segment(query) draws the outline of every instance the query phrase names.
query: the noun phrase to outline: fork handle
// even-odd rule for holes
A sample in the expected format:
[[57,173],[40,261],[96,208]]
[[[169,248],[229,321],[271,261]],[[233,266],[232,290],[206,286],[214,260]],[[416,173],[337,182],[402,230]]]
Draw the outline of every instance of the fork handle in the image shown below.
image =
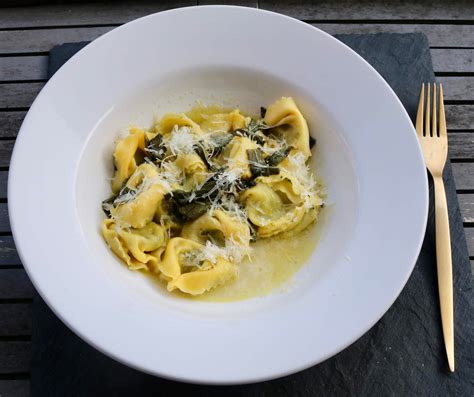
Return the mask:
[[445,190],[442,176],[434,176],[435,204],[436,245],[438,285],[442,325],[444,338],[450,372],[454,372],[455,367],[454,360],[454,337],[453,314],[453,288],[452,265],[450,231],[448,214]]

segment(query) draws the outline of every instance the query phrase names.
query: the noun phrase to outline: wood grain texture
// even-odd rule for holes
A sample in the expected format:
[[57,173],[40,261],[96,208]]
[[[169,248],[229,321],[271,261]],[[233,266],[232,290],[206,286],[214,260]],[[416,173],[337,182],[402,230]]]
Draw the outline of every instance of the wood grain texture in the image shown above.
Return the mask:
[[[33,83],[24,83],[0,84],[0,108],[6,109],[13,108],[24,108],[29,107],[40,91],[43,87],[45,83],[39,82]],[[469,101],[474,100],[474,76],[445,76],[438,77],[438,81],[443,84],[444,88],[445,101]]]
[[458,194],[458,199],[461,211],[463,222],[468,223],[473,223],[474,225],[474,194]]
[[0,114],[0,138],[13,138],[17,136],[19,129],[24,118],[26,114],[26,111],[2,111]]
[[375,23],[371,24],[367,23],[346,23],[342,24],[332,23],[313,23],[312,25],[330,34],[348,34],[355,33],[359,34],[368,33],[378,33],[382,32],[391,33],[409,33],[420,32],[425,34],[428,38],[429,43],[431,47],[474,47],[474,25],[451,25],[429,24],[389,24]]
[[394,1],[377,1],[371,0],[360,2],[348,0],[338,0],[334,1],[326,0],[319,1],[305,0],[259,0],[260,8],[282,13],[299,19],[308,20],[403,20],[407,19],[414,20],[472,20],[472,4],[469,0],[448,2],[441,0],[420,0],[416,2]]
[[464,228],[465,232],[466,240],[470,257],[474,257],[474,227]]
[[8,172],[6,171],[0,171],[0,199],[5,199],[7,196],[7,188],[8,176]]
[[5,8],[0,14],[0,29],[10,28],[35,27],[49,27],[75,25],[75,26],[86,25],[116,24],[123,23],[153,13],[173,8],[192,5],[196,5],[196,1],[188,0],[175,0],[153,1],[149,0],[132,3],[126,2],[120,3],[100,2],[79,4],[45,5],[39,7]]
[[0,396],[5,397],[30,397],[30,381],[27,379],[22,379],[20,380],[0,380]]
[[[67,42],[90,41],[113,29],[116,26],[100,26],[98,27],[80,27],[53,29],[43,29],[0,31],[0,53],[14,54],[19,53],[40,53],[49,51],[53,46]],[[319,23],[313,25],[331,34],[344,33],[365,33],[388,32],[404,33],[421,32],[427,34],[430,46],[455,47],[474,47],[474,25],[453,25],[379,24],[329,24]]]
[[11,232],[11,231],[8,214],[8,205],[5,203],[0,203],[0,232],[2,233],[6,233]]
[[29,53],[48,52],[53,46],[67,42],[91,41],[114,28],[111,26],[103,26],[99,27],[77,28],[55,29],[28,30],[0,31],[0,53],[8,54],[23,53]]
[[46,79],[47,75],[46,72],[47,70],[48,56],[23,56],[21,57],[0,57],[0,81],[37,80]]
[[31,359],[31,342],[0,342],[0,374],[19,373],[24,373],[29,371]]
[[0,269],[0,299],[29,299],[33,297],[34,288],[31,283],[24,269]]
[[448,129],[451,130],[470,130],[474,129],[474,105],[446,105],[445,109]]
[[[469,130],[474,129],[474,105],[446,105],[446,113],[448,129],[451,130]],[[4,111],[0,113],[0,138],[14,138],[16,137],[22,122],[26,114],[26,111]],[[31,101],[35,99],[32,95]]]
[[[0,141],[0,167],[8,167],[10,163],[10,160],[14,144],[14,140],[10,140],[6,141]],[[1,202],[0,205],[0,224],[2,221],[2,215]],[[3,231],[0,225],[0,232],[2,232]]]
[[451,159],[459,160],[468,159],[472,159],[474,156],[474,133],[460,133],[452,133],[448,135],[449,148],[449,154]]
[[458,190],[474,190],[474,163],[452,163],[452,168],[455,180],[456,188]]
[[474,49],[431,49],[432,62],[435,73],[474,73]]
[[198,5],[230,5],[241,6],[257,8],[258,6],[258,0],[198,0]]
[[13,108],[20,108],[29,107],[43,87],[45,83],[14,83],[12,84],[0,84],[0,108],[6,109]]
[[[451,159],[459,160],[474,159],[474,134],[470,132],[457,132],[449,134],[449,154]],[[9,166],[10,159],[14,144],[14,140],[4,140],[0,142],[0,167],[5,167]],[[1,217],[2,205],[0,202],[0,223],[2,219]],[[5,230],[1,230],[1,224],[0,227],[0,232]]]
[[14,266],[21,265],[21,262],[17,252],[15,244],[12,236],[0,236],[0,269],[3,267]]
[[443,84],[444,97],[446,101],[470,101],[474,100],[474,76],[464,76],[462,77],[437,77],[437,81]]
[[6,304],[0,304],[0,336],[27,336],[31,335],[31,312],[32,308],[30,303],[10,303]]
[[[446,2],[439,0],[432,2],[425,0],[412,4],[404,2],[368,1],[357,3],[350,1],[288,1],[272,1],[260,0],[260,8],[283,13],[303,20],[395,20],[459,20],[472,19],[469,1]],[[145,15],[171,8],[196,4],[196,1],[143,1],[132,4],[118,3],[112,6],[106,2],[82,4],[47,5],[39,7],[5,8],[0,15],[0,29],[8,29],[26,27],[47,27],[72,25],[76,26],[85,25],[115,24],[127,22]],[[238,0],[231,2],[224,0],[217,3],[252,3],[256,2],[244,0]]]
[[[47,78],[47,63],[48,57],[43,55],[36,56],[22,56],[0,57],[0,82],[31,80],[43,80]],[[470,49],[432,49],[431,51],[434,69],[436,73],[474,73],[474,50]]]

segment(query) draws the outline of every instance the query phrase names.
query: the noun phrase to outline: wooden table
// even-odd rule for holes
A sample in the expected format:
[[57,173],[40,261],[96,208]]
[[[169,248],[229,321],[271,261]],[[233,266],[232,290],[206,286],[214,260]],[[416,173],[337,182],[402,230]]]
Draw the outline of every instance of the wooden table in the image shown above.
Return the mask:
[[[197,4],[190,0],[171,0],[163,2],[137,1],[133,5],[104,3],[34,6],[14,8],[0,8],[0,396],[29,396],[29,378],[31,347],[31,298],[34,291],[17,255],[10,231],[7,209],[7,176],[11,152],[21,123],[30,105],[46,82],[48,52],[55,44],[92,40],[124,23],[144,15],[171,8]],[[349,1],[320,0],[316,6],[310,1],[297,1],[241,0],[234,3],[275,11],[295,17],[330,33],[424,32],[429,40],[437,79],[444,84],[446,99],[446,110],[449,133],[450,153],[472,266],[474,263],[474,26],[474,3],[467,1],[418,1],[416,5],[411,5],[385,1],[368,1],[363,4],[353,4]],[[200,4],[209,4],[213,1],[200,1]]]

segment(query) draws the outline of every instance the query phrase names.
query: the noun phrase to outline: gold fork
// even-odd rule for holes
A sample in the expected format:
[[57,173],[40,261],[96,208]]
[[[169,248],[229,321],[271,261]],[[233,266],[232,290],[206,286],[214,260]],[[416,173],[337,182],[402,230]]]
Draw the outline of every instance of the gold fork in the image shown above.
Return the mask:
[[426,166],[433,178],[435,194],[435,215],[437,270],[442,326],[447,357],[450,371],[454,372],[455,367],[454,352],[453,300],[452,260],[451,254],[450,231],[445,190],[442,176],[447,157],[448,144],[442,86],[439,84],[439,130],[437,116],[437,86],[433,84],[431,129],[430,125],[430,83],[427,83],[426,110],[424,112],[425,92],[425,84],[422,85],[416,121],[416,129],[423,153]]

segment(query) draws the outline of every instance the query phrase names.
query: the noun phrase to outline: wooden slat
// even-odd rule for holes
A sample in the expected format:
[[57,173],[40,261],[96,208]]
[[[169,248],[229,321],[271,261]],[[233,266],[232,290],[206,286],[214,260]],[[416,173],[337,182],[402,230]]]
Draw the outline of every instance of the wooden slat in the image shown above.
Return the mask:
[[[8,141],[0,141],[0,167],[5,167],[9,166],[12,152],[14,144],[14,140]],[[3,232],[1,224],[3,220],[2,215],[1,202],[0,205],[0,232]]]
[[419,0],[415,2],[395,1],[379,1],[373,0],[359,2],[348,0],[331,1],[329,0],[317,1],[308,0],[304,1],[300,0],[259,0],[260,8],[282,13],[299,19],[310,20],[420,20],[472,20],[472,7],[470,1],[452,1],[448,2],[441,0]]
[[[37,95],[44,85],[44,83],[15,83],[11,84],[0,84],[0,108],[8,109],[9,108],[20,108],[30,106]],[[451,76],[447,77],[438,77],[438,81],[444,85],[445,101],[455,100],[459,101],[474,100],[474,77],[470,76]]]
[[446,105],[445,109],[448,129],[453,130],[463,130],[474,129],[474,105]]
[[21,262],[17,252],[15,244],[12,236],[0,236],[0,269],[5,266],[21,265]]
[[474,133],[452,133],[448,135],[449,145],[449,154],[451,159],[474,159]]
[[[474,25],[443,25],[389,24],[331,24],[319,23],[313,25],[331,34],[344,33],[365,33],[388,32],[406,33],[413,32],[422,32],[427,35],[431,46],[440,47],[474,47]],[[52,29],[0,31],[0,53],[6,53],[10,54],[21,53],[47,52],[55,45],[67,42],[90,41],[113,29],[113,25],[96,27],[68,28]]]
[[470,257],[474,257],[474,228],[465,228],[464,230],[465,232],[467,245],[468,247],[469,255]]
[[114,3],[106,2],[101,3],[50,5],[44,5],[40,7],[5,8],[0,14],[0,29],[10,28],[33,27],[46,27],[76,25],[87,25],[116,24],[123,23],[153,13],[172,8],[197,4],[193,0],[149,1],[132,2],[126,2],[122,3],[118,2]]
[[[408,19],[427,20],[459,20],[472,19],[472,11],[468,1],[448,2],[438,0],[433,3],[426,0],[414,3],[400,2],[385,2],[373,1],[355,2],[346,0],[336,2],[328,0],[315,2],[311,1],[274,1],[260,0],[260,7],[287,14],[300,19],[313,20],[404,20]],[[126,22],[148,14],[175,7],[194,4],[194,1],[169,1],[163,2],[144,1],[134,4],[113,4],[107,3],[54,5],[38,7],[6,8],[0,15],[0,28],[39,27],[78,25],[118,24]],[[235,3],[248,3],[242,0]]]
[[27,299],[32,298],[34,288],[31,283],[24,269],[0,269],[0,299]]
[[[474,158],[474,134],[467,132],[456,132],[449,135],[449,151],[452,159],[470,159]],[[5,140],[0,142],[0,167],[7,167],[9,164],[14,143],[14,140]],[[1,203],[0,205],[0,212],[1,210]],[[0,228],[1,230],[1,223]]]
[[452,166],[456,187],[456,189],[461,190],[474,190],[474,163],[453,163]]
[[12,138],[16,137],[22,122],[26,114],[26,111],[4,111],[0,113],[0,138]]
[[[446,105],[446,109],[447,125],[450,130],[465,130],[474,129],[474,105]],[[16,137],[22,122],[26,114],[26,111],[4,111],[0,113],[0,138],[14,138]]]
[[29,53],[46,52],[50,50],[53,46],[64,43],[69,42],[90,41],[113,29],[114,27],[108,26],[104,27],[76,28],[58,29],[26,30],[10,31],[0,31],[0,53],[10,54],[19,53]]
[[12,84],[0,84],[0,108],[7,109],[12,108],[16,108],[29,107],[43,87],[45,83],[14,83]]
[[445,100],[450,101],[469,101],[474,100],[474,77],[470,76],[463,76],[461,77],[437,77],[438,82],[443,83],[444,96]]
[[32,308],[30,303],[5,303],[0,305],[0,336],[27,336],[31,335],[31,312]]
[[12,342],[0,342],[0,374],[19,373],[24,373],[29,371],[31,359],[31,342]]
[[7,188],[8,176],[8,172],[6,171],[0,171],[0,199],[5,199],[7,196]]
[[450,73],[454,72],[459,73],[474,73],[474,49],[432,49],[431,51],[433,66],[435,73]]
[[[0,57],[0,81],[4,81],[39,80],[46,79],[47,75],[47,69],[48,57],[43,55],[36,56]],[[438,49],[436,48],[431,50],[434,69],[436,73],[474,73],[474,49]]]
[[0,81],[25,80],[35,80],[46,79],[47,75],[47,70],[48,56],[23,56],[21,57],[0,57]]
[[258,6],[258,0],[198,0],[198,5],[230,5],[241,6],[257,8]]
[[7,233],[11,231],[8,215],[8,205],[5,203],[0,203],[0,232],[3,233]]
[[[0,57],[0,81],[42,80],[47,78],[47,65],[48,57],[40,55],[37,56]],[[432,49],[431,52],[435,73],[474,73],[474,49]]]
[[0,380],[0,395],[7,397],[30,397],[30,381],[27,379],[22,379],[20,380]]
[[458,194],[458,198],[462,216],[463,220],[463,222],[470,223],[474,223],[474,194]]
[[474,47],[474,25],[454,25],[420,24],[384,24],[376,23],[372,24],[364,23],[347,23],[342,24],[332,23],[316,23],[311,25],[313,25],[330,34],[373,33],[385,32],[390,33],[406,33],[421,32],[425,34],[428,38],[430,46],[435,47]]

